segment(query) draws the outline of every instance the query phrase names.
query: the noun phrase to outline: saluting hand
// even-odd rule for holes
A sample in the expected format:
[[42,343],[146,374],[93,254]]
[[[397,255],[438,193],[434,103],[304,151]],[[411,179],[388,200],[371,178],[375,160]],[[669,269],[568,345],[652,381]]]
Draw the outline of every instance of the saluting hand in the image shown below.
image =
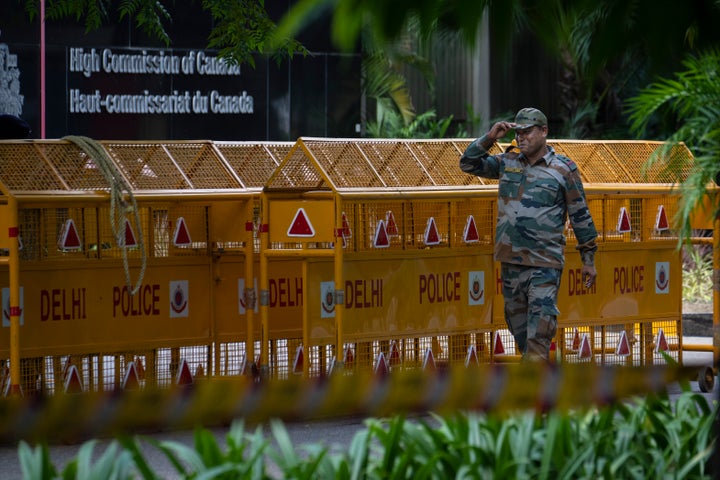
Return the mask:
[[514,125],[509,122],[501,121],[494,124],[490,129],[487,135],[490,138],[494,141],[504,137],[506,134]]

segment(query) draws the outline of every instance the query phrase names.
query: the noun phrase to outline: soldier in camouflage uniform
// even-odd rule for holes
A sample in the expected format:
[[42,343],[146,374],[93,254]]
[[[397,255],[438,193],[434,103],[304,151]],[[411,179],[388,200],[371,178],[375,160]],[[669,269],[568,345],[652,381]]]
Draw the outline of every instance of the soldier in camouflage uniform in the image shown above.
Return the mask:
[[[587,289],[594,284],[596,276],[594,261],[597,232],[588,208],[581,179],[575,163],[567,157],[556,154],[553,148],[546,143],[548,129],[546,116],[536,108],[526,108],[519,111],[513,123],[502,121],[494,124],[486,134],[470,144],[460,159],[460,168],[465,172],[485,178],[499,179],[498,194],[498,212],[495,245],[495,260],[500,262],[505,306],[505,320],[525,360],[549,359],[550,346],[557,329],[557,298],[564,262],[565,239],[564,226],[569,216],[582,260],[582,276]],[[517,146],[499,155],[491,155],[487,152],[497,140],[504,137],[510,129],[515,129]]]

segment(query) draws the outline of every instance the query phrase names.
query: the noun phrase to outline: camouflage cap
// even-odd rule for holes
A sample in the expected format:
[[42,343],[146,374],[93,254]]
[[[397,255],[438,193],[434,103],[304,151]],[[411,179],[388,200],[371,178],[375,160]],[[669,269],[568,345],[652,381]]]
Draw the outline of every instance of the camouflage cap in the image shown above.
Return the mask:
[[533,126],[547,126],[547,118],[541,111],[535,108],[523,108],[516,114],[514,129],[524,129]]

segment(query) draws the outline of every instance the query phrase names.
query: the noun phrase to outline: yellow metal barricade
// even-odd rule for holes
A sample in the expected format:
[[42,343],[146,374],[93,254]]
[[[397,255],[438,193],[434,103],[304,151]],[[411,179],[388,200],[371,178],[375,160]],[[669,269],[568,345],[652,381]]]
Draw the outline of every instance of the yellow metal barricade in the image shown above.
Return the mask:
[[[321,376],[337,370],[373,369],[378,372],[519,360],[514,342],[504,322],[499,267],[493,257],[498,182],[461,173],[457,162],[471,140],[378,140],[302,138],[293,143],[187,141],[182,142],[0,141],[0,285],[2,289],[4,329],[0,330],[1,381],[4,394],[114,389],[180,383],[205,375]],[[672,221],[679,200],[666,171],[656,166],[643,176],[643,165],[660,143],[550,140],[549,144],[578,163],[598,232],[598,285],[584,289],[572,229],[566,231],[568,242],[559,302],[558,358],[567,362],[632,365],[663,363],[666,355],[682,361],[680,254]],[[692,157],[680,144],[671,155]]]
[[[301,138],[268,181],[264,192],[261,251],[261,309],[264,337],[262,362],[272,377],[294,374],[321,375],[340,364],[346,368],[377,368],[435,367],[448,363],[518,360],[514,342],[504,323],[499,268],[492,259],[497,182],[463,174],[457,163],[469,140],[370,140]],[[681,361],[681,267],[676,234],[669,223],[677,209],[677,198],[666,172],[658,166],[642,175],[646,161],[659,146],[660,142],[550,140],[558,152],[569,155],[580,166],[592,214],[599,229],[598,284],[588,291],[580,281],[580,256],[575,252],[572,231],[568,231],[567,263],[561,289],[557,355],[565,361],[607,364],[648,364],[664,362],[664,353]],[[294,285],[293,302],[277,303],[278,282]],[[680,144],[671,154],[692,159],[689,150]],[[273,271],[291,272],[291,278],[278,277]]]
[[[253,273],[257,248],[256,233],[260,189],[292,144],[187,142],[93,142],[88,139],[0,142],[0,190],[3,198],[0,222],[18,235],[20,270],[14,280],[11,268],[0,266],[4,316],[3,323],[12,324],[11,312],[18,312],[19,340],[13,338],[12,327],[0,330],[0,358],[4,358],[3,390],[27,394],[85,390],[102,390],[147,385],[169,385],[203,375],[240,373],[260,337],[260,323],[246,303],[254,299]],[[12,259],[11,245],[2,244],[6,258]],[[16,289],[19,300],[9,299]]]

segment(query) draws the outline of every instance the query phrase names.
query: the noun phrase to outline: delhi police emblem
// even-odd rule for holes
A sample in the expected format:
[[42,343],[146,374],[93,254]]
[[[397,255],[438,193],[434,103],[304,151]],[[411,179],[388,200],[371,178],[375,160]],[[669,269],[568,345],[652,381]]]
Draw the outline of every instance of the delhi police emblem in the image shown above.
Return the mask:
[[669,262],[656,262],[655,287],[655,294],[665,294],[669,293]]
[[189,312],[188,305],[188,281],[174,281],[170,283],[170,318],[187,317]]
[[474,272],[469,272],[468,281],[469,286],[468,295],[468,305],[480,305],[484,304],[484,271],[472,271]]
[[334,281],[329,281],[327,282],[321,282],[321,318],[330,318],[335,316],[335,301],[334,290],[335,286]]

